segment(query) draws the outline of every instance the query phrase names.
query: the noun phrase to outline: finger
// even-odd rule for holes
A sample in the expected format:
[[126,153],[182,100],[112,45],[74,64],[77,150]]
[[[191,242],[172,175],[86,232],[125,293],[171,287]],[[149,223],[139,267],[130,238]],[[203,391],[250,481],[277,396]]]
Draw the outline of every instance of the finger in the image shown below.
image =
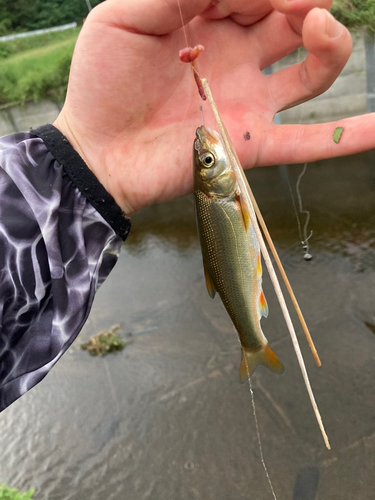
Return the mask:
[[286,0],[270,0],[274,9],[279,12],[285,14],[289,25],[293,31],[294,31],[301,36],[304,19],[311,9],[316,7],[323,8],[327,10],[330,10],[332,4],[332,0],[292,0],[294,1]]
[[275,9],[272,13],[253,26],[251,30],[252,43],[259,47],[259,63],[260,69],[263,69],[291,53],[302,45],[302,28],[305,18],[310,11],[316,7],[329,9],[332,0],[296,0],[292,1],[280,0],[271,0],[272,4]]
[[275,111],[289,108],[317,96],[329,88],[339,75],[346,63],[352,51],[352,42],[350,33],[344,26],[334,19],[332,15],[323,9],[313,9],[306,17],[303,32],[303,43],[309,53],[303,62],[284,69],[268,77],[269,91],[275,105]]
[[142,34],[155,35],[166,35],[180,28],[182,24],[186,24],[206,10],[209,7],[211,0],[171,0],[167,1],[153,0],[107,0],[93,9],[88,19],[110,24],[116,27]]
[[242,0],[223,0],[217,1],[217,0],[211,3],[213,4],[203,14],[204,19],[221,19],[229,17],[238,24],[249,26],[255,23],[269,14],[273,9],[273,8],[269,0],[253,0],[249,2]]
[[[282,164],[302,163],[343,156],[355,154],[375,148],[375,113],[349,118],[330,123],[307,125],[275,125],[265,134],[257,164],[259,166]],[[339,127],[343,128],[342,134],[336,133],[339,138],[339,142],[334,142],[334,132]]]

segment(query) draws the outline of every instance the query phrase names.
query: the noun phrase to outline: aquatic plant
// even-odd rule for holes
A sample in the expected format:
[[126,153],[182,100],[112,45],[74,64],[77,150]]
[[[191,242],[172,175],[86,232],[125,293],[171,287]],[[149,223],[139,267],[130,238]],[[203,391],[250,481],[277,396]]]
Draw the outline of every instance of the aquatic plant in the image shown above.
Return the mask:
[[81,344],[80,348],[88,351],[90,355],[94,356],[101,355],[103,356],[109,353],[123,350],[127,343],[120,338],[118,331],[120,328],[120,323],[112,326],[109,330],[105,330],[98,333],[90,338],[89,341]]
[[34,494],[34,490],[31,489],[29,492],[20,492],[15,488],[10,488],[4,484],[0,483],[0,500],[33,500],[32,495]]

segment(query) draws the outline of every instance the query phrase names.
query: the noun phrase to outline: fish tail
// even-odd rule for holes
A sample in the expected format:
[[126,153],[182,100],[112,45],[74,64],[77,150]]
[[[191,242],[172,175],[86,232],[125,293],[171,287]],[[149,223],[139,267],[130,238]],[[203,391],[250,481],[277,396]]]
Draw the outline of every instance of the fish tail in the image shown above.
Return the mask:
[[285,371],[283,365],[275,353],[267,343],[260,350],[254,351],[246,350],[242,347],[242,356],[240,368],[240,380],[242,384],[250,376],[254,371],[258,365],[263,364],[272,371],[281,374]]

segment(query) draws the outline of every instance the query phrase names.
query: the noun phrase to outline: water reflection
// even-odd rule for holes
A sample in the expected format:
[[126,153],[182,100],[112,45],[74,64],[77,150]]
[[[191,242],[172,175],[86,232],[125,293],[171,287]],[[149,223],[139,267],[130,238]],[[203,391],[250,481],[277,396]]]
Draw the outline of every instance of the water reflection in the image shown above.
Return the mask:
[[[375,169],[375,152],[368,152],[363,154],[343,159],[336,159],[309,164],[307,171],[301,182],[301,192],[304,208],[310,211],[310,221],[308,231],[313,230],[313,235],[309,243],[315,256],[327,252],[348,257],[359,273],[367,268],[374,269],[375,227]],[[290,192],[290,186],[294,189],[303,165],[291,165],[291,166],[260,168],[247,171],[247,175],[271,234],[281,252],[287,251],[290,257],[304,256],[299,234],[298,226]],[[198,245],[195,223],[194,205],[192,195],[182,199],[149,207],[136,214],[133,218],[133,226],[131,236],[125,244],[127,251],[132,254],[141,254],[154,245],[161,247],[166,251],[188,252]],[[300,216],[300,223],[304,225],[304,215]],[[288,184],[285,171],[290,179]]]
[[136,214],[132,219],[133,225],[131,235],[128,239],[125,244],[128,251],[133,254],[145,253],[150,246],[159,245],[163,247],[166,251],[173,250],[182,253],[197,246],[198,243],[195,222],[194,208],[192,196],[188,196],[168,203],[154,205],[146,208]]

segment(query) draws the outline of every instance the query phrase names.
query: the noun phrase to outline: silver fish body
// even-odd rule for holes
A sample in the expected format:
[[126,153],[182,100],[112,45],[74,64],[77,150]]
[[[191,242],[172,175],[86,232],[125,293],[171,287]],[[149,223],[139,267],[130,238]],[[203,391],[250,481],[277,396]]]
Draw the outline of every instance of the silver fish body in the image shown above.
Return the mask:
[[194,175],[194,192],[198,230],[208,291],[212,298],[217,291],[239,335],[242,348],[242,359],[240,371],[240,380],[245,380],[259,364],[263,364],[272,370],[281,374],[283,367],[273,350],[269,347],[268,342],[261,329],[260,319],[269,313],[262,289],[262,271],[259,245],[239,190],[234,173],[227,158],[220,136],[215,132],[200,126],[197,130],[193,151]]

